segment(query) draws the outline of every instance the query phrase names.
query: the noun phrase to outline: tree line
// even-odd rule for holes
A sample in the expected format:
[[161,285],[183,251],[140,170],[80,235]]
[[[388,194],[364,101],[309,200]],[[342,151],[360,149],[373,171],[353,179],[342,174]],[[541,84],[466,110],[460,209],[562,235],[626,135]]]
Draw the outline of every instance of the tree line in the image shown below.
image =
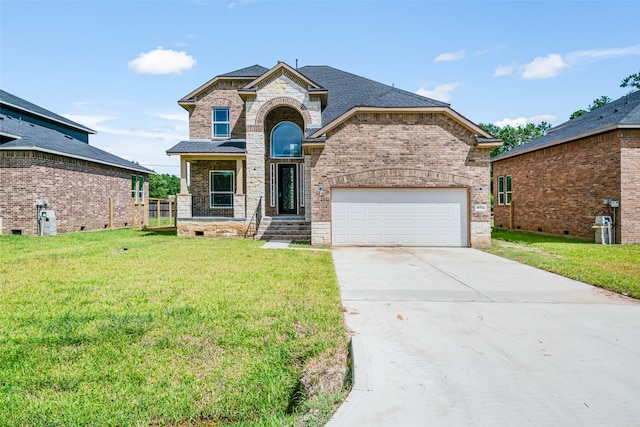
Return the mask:
[[[551,127],[550,123],[544,122],[537,124],[530,123],[523,125],[514,126],[508,125],[502,127],[492,124],[484,124],[480,123],[479,126],[497,138],[503,140],[503,145],[495,148],[491,150],[491,157],[494,157],[519,146],[531,140],[544,136]],[[580,109],[571,114],[569,118],[571,120],[609,103],[613,100],[607,96],[601,96],[593,101],[592,104],[585,109]],[[633,91],[640,90],[640,72],[630,75],[623,79],[620,85],[623,88],[631,88]]]
[[180,178],[174,175],[166,174],[149,174],[149,198],[167,198],[171,195],[177,195],[180,190]]

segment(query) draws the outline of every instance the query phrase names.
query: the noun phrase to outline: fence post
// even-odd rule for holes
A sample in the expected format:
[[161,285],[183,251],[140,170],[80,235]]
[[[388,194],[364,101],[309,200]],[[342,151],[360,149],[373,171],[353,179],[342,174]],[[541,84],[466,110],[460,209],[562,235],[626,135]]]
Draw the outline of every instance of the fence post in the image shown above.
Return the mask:
[[113,213],[113,197],[109,197],[109,229],[113,230],[113,224],[114,220]]

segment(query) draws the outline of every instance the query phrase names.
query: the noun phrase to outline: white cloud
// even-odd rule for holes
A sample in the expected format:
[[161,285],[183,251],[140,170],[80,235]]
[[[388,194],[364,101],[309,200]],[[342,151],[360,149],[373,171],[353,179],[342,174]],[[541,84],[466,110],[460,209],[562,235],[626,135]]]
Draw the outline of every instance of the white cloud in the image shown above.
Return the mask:
[[571,63],[585,62],[589,62],[613,58],[628,56],[640,56],[640,45],[628,46],[630,47],[616,48],[575,51],[566,55],[566,60]]
[[63,114],[64,117],[75,122],[83,125],[97,131],[100,123],[107,121],[115,120],[117,118],[113,116],[99,116],[83,115]]
[[90,135],[90,141],[91,145],[130,161],[135,161],[160,173],[169,173],[179,175],[179,158],[166,156],[166,150],[175,145],[179,141],[187,139],[188,133],[188,124],[176,115],[178,114],[165,113],[153,115],[172,121],[180,121],[180,123],[174,124],[155,123],[147,129],[141,128],[127,128],[103,124],[106,122],[117,121],[119,117],[104,115],[84,115],[64,114],[64,117],[84,125],[98,132],[96,135]]
[[138,57],[128,63],[129,68],[133,69],[137,74],[179,74],[183,71],[194,67],[197,63],[194,58],[183,51],[178,52],[170,49],[165,49],[160,46],[154,50],[144,53],[140,53]]
[[434,62],[456,61],[459,60],[463,59],[466,55],[466,51],[465,50],[461,50],[457,52],[453,52],[443,53],[437,56],[434,60]]
[[149,116],[161,118],[167,120],[174,121],[178,121],[187,123],[188,121],[188,114],[174,113],[149,112],[151,113],[147,113]]
[[452,92],[459,87],[463,86],[463,83],[457,82],[452,82],[435,87],[433,90],[428,90],[424,88],[420,88],[415,92],[419,95],[427,97],[441,101],[446,102],[450,101],[452,97]]
[[493,76],[504,76],[513,74],[517,66],[516,62],[511,63],[511,64],[506,66],[500,65],[498,67],[494,72]]
[[544,57],[537,57],[530,63],[525,65],[522,74],[522,78],[527,79],[544,79],[554,77],[561,73],[564,70],[570,67],[559,54],[550,54]]
[[529,123],[538,124],[544,121],[549,123],[557,120],[557,117],[553,115],[536,115],[538,116],[526,117],[508,118],[504,118],[498,121],[494,121],[493,124],[497,126],[503,127],[508,125],[514,127],[523,126]]

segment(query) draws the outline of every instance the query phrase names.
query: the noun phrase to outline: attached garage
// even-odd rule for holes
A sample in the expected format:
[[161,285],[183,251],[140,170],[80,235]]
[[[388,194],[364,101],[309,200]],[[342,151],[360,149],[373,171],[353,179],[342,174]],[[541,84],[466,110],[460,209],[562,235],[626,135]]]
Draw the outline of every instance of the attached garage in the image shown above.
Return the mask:
[[332,242],[334,246],[441,246],[464,247],[468,246],[468,202],[467,189],[461,188],[433,189],[414,189],[404,188],[382,189],[339,189],[332,189],[332,202],[331,206],[332,218]]

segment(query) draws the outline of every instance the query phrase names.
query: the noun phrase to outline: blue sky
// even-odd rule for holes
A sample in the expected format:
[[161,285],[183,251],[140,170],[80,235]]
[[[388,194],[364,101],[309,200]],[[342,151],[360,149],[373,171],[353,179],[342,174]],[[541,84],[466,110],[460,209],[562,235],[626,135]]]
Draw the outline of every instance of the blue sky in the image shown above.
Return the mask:
[[618,86],[623,78],[640,70],[640,2],[590,1],[470,1],[270,1],[266,0],[66,1],[0,0],[0,88],[99,131],[90,137],[90,144],[163,173],[179,174],[179,159],[166,156],[165,151],[188,136],[188,114],[176,102],[214,76],[255,64],[270,68],[280,60],[292,65],[327,65],[410,91],[451,103],[453,109],[476,123],[550,122],[553,126],[566,121],[573,111],[586,107],[603,94],[615,100],[628,91]]

